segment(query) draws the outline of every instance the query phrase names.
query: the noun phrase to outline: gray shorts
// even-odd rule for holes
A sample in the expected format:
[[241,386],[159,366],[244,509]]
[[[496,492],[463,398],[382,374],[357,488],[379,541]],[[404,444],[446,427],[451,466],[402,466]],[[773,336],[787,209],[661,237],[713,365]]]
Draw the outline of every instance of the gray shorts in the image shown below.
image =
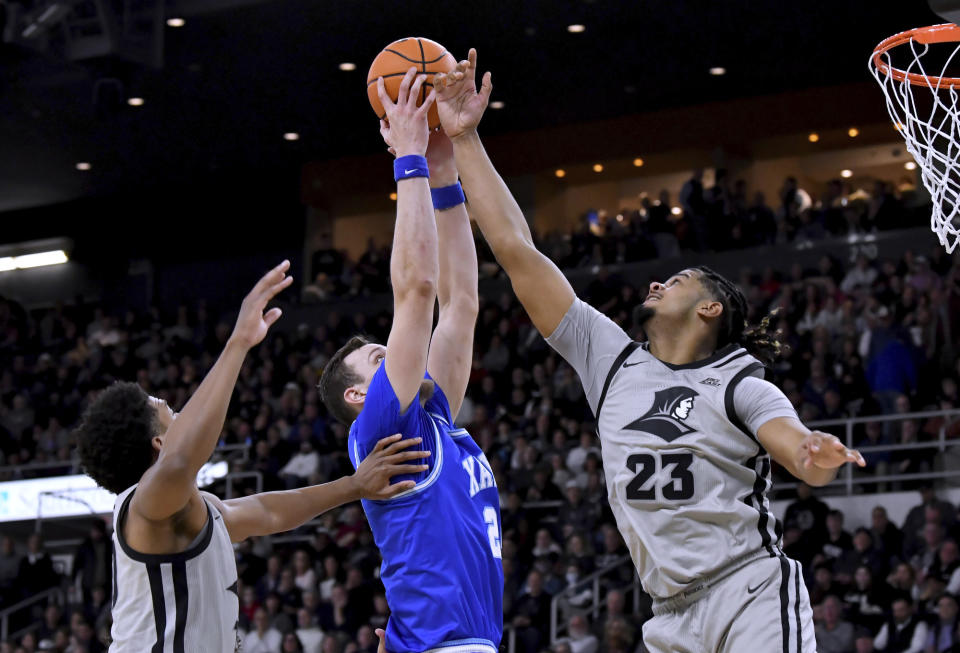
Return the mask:
[[650,653],[810,653],[816,653],[813,619],[808,593],[803,581],[799,563],[782,555],[774,558],[762,558],[749,563],[713,583],[681,596],[653,602],[654,616],[643,627],[643,642]]

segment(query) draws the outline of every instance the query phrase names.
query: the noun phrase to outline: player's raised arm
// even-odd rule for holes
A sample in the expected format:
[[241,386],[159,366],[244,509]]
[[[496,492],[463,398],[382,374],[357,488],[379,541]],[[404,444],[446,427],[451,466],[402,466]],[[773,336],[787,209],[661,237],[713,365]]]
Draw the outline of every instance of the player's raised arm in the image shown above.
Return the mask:
[[237,542],[252,536],[270,535],[291,530],[333,508],[362,498],[380,500],[390,498],[415,486],[413,480],[390,484],[391,477],[403,474],[415,474],[425,470],[428,466],[415,462],[430,455],[428,451],[409,449],[422,441],[418,438],[402,440],[399,433],[380,440],[359,466],[355,473],[328,483],[285,491],[269,492],[223,501],[208,493],[203,493],[221,512],[232,541]]
[[243,361],[248,351],[263,340],[268,330],[281,314],[279,307],[266,310],[267,304],[282,290],[290,285],[292,278],[286,275],[290,262],[284,261],[263,276],[243,301],[233,332],[220,356],[201,384],[166,432],[157,460],[142,477],[131,503],[131,509],[147,520],[156,521],[168,518],[180,511],[197,492],[196,477],[199,470],[211,455],[221,433],[229,402]]
[[458,175],[451,142],[443,131],[431,133],[427,154],[430,170],[430,185],[435,195],[435,213],[439,245],[439,275],[438,286],[439,318],[432,337],[427,366],[429,374],[440,386],[447,398],[452,416],[456,416],[462,403],[471,370],[474,334],[478,310],[478,269],[475,244],[469,218],[458,183]]
[[485,73],[479,93],[476,86],[476,51],[471,48],[468,60],[460,62],[453,72],[435,75],[434,83],[437,90],[438,110],[444,130],[453,142],[456,162],[472,213],[498,261],[507,273],[517,295],[537,329],[546,337],[555,330],[575,299],[574,291],[556,265],[535,248],[530,230],[519,206],[488,157],[477,133],[477,126],[486,108],[492,89],[490,73]]
[[425,76],[415,76],[415,68],[410,68],[400,86],[398,100],[395,104],[386,93],[382,78],[378,79],[378,91],[388,122],[381,121],[381,133],[397,154],[397,213],[390,267],[394,299],[394,319],[387,343],[386,372],[402,410],[406,410],[419,391],[426,368],[438,279],[438,265],[437,234],[427,176],[407,176],[417,173],[427,149],[428,139],[427,113],[434,100],[433,90],[420,107],[416,104]]

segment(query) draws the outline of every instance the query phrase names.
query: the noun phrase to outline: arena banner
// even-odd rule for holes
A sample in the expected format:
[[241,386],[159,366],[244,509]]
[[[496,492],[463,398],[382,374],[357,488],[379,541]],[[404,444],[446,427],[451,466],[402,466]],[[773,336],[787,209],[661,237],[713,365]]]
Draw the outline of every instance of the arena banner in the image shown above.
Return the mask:
[[[0,482],[0,522],[107,514],[112,513],[116,495],[98,486],[92,478],[83,474],[4,482]],[[214,463],[206,463],[197,475],[198,486],[204,487],[226,476],[229,465],[224,461]]]

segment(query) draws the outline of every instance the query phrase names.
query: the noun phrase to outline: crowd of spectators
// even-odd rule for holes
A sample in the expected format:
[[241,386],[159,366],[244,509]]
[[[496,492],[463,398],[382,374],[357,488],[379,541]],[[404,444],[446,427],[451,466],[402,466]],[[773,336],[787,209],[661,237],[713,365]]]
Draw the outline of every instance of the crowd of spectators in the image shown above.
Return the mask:
[[921,488],[921,502],[909,511],[901,525],[893,524],[884,505],[873,504],[868,526],[859,527],[851,533],[844,528],[845,515],[840,510],[832,510],[803,485],[796,501],[788,505],[784,518],[784,552],[802,563],[814,614],[816,638],[819,653],[865,653],[888,651],[916,653],[960,652],[960,621],[958,617],[958,598],[960,591],[960,524],[956,507],[949,502],[939,499],[931,486]]
[[[649,615],[649,601],[620,590],[634,579],[631,565],[605,578],[601,618],[594,622],[584,608],[592,593],[567,589],[579,580],[627,555],[607,504],[604,474],[588,408],[577,376],[540,338],[511,294],[481,300],[473,373],[459,422],[467,427],[489,458],[502,498],[505,623],[514,627],[520,653],[549,650],[550,600],[562,594],[565,637],[552,650],[579,653],[642,651],[639,628]],[[806,421],[957,407],[960,375],[960,265],[936,247],[927,257],[909,251],[894,259],[870,261],[862,256],[852,267],[824,255],[815,268],[743,270],[738,279],[753,306],[753,322],[775,307],[787,351],[769,372]],[[4,480],[75,471],[71,427],[98,390],[116,379],[135,379],[147,391],[180,408],[191,395],[229,336],[231,325],[208,305],[182,306],[169,315],[156,308],[141,314],[108,306],[76,304],[29,312],[13,301],[0,299],[0,456]],[[785,517],[784,544],[803,563],[824,652],[884,650],[884,642],[906,637],[904,624],[930,621],[937,652],[956,639],[956,593],[960,587],[955,508],[928,496],[900,528],[902,542],[875,509],[873,529],[844,533],[842,517],[802,490]],[[379,556],[359,505],[353,504],[326,514],[284,543],[261,537],[238,545],[240,620],[246,653],[376,651],[374,628],[384,625],[389,612],[378,576]],[[220,442],[250,446],[249,459],[232,463],[234,470],[260,472],[265,491],[323,482],[352,472],[346,453],[346,430],[327,416],[313,388],[326,361],[348,336],[359,331],[384,340],[391,323],[387,305],[347,317],[318,307],[316,324],[288,325],[252,352],[241,371]],[[5,537],[0,548],[0,601],[6,605],[49,587],[67,588],[65,605],[50,601],[32,633],[0,645],[0,653],[42,650],[98,653],[109,633],[110,539],[98,520],[80,547],[69,575],[52,563],[39,535],[22,544]],[[645,293],[646,279],[626,279],[603,268],[581,295],[639,338],[632,310]],[[855,444],[916,443],[960,435],[960,425],[942,418],[919,420],[904,418],[857,429]],[[864,480],[878,474],[950,468],[957,446],[869,455]],[[372,249],[361,265],[382,272],[387,258]],[[919,485],[876,481],[866,489],[913,489]],[[28,463],[52,463],[53,467],[34,469]]]
[[[713,186],[705,187],[703,170],[696,170],[677,194],[664,189],[655,197],[642,193],[635,209],[603,209],[588,211],[575,229],[533,234],[537,247],[564,268],[611,265],[677,256],[682,253],[735,250],[762,245],[806,242],[814,243],[825,238],[877,232],[923,224],[930,210],[911,178],[901,179],[896,185],[880,180],[874,181],[868,191],[842,179],[831,180],[816,201],[792,176],[785,179],[776,199],[769,200],[762,191],[751,192],[743,179],[733,180],[725,169],[717,169],[714,174]],[[306,288],[309,299],[316,302],[369,295],[388,290],[389,250],[370,239],[364,252],[355,260],[326,240],[312,256],[312,283]],[[481,242],[478,253],[482,273],[495,276],[500,271],[490,250]]]

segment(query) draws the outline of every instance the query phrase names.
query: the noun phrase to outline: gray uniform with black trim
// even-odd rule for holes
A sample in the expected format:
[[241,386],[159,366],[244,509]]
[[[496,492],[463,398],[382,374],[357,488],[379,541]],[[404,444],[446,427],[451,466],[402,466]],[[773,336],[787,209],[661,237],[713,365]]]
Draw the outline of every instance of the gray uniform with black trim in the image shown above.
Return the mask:
[[[779,548],[780,530],[765,494],[770,486],[771,459],[755,438],[758,427],[772,418],[797,416],[795,410],[780,390],[762,379],[762,364],[737,345],[726,346],[705,359],[683,366],[665,364],[634,342],[614,322],[580,300],[576,300],[548,341],[575,369],[580,377],[591,409],[599,413],[598,426],[610,505],[646,591],[654,597],[658,616],[644,627],[645,641],[652,650],[736,650],[728,636],[736,629],[716,629],[724,621],[713,614],[711,628],[689,624],[674,637],[688,640],[698,632],[724,635],[687,643],[653,636],[672,608],[686,611],[685,605],[710,593],[705,591],[754,561],[767,560],[762,566],[780,575],[779,582],[767,584],[759,595],[769,596],[777,613],[738,618],[749,624],[751,647],[738,650],[781,650],[758,647],[756,638],[761,622],[794,651],[812,650],[812,625],[807,604],[808,645],[795,636],[807,633],[800,611],[807,592],[794,576],[796,565],[785,558]],[[744,605],[727,597],[721,610],[730,610],[730,624]]]
[[132,549],[123,536],[123,527],[136,484],[116,497],[114,512],[114,578],[110,653],[233,653],[239,649],[238,628],[239,605],[236,560],[229,534],[218,509],[204,499],[208,512],[207,522],[193,543],[181,554],[143,554]]

